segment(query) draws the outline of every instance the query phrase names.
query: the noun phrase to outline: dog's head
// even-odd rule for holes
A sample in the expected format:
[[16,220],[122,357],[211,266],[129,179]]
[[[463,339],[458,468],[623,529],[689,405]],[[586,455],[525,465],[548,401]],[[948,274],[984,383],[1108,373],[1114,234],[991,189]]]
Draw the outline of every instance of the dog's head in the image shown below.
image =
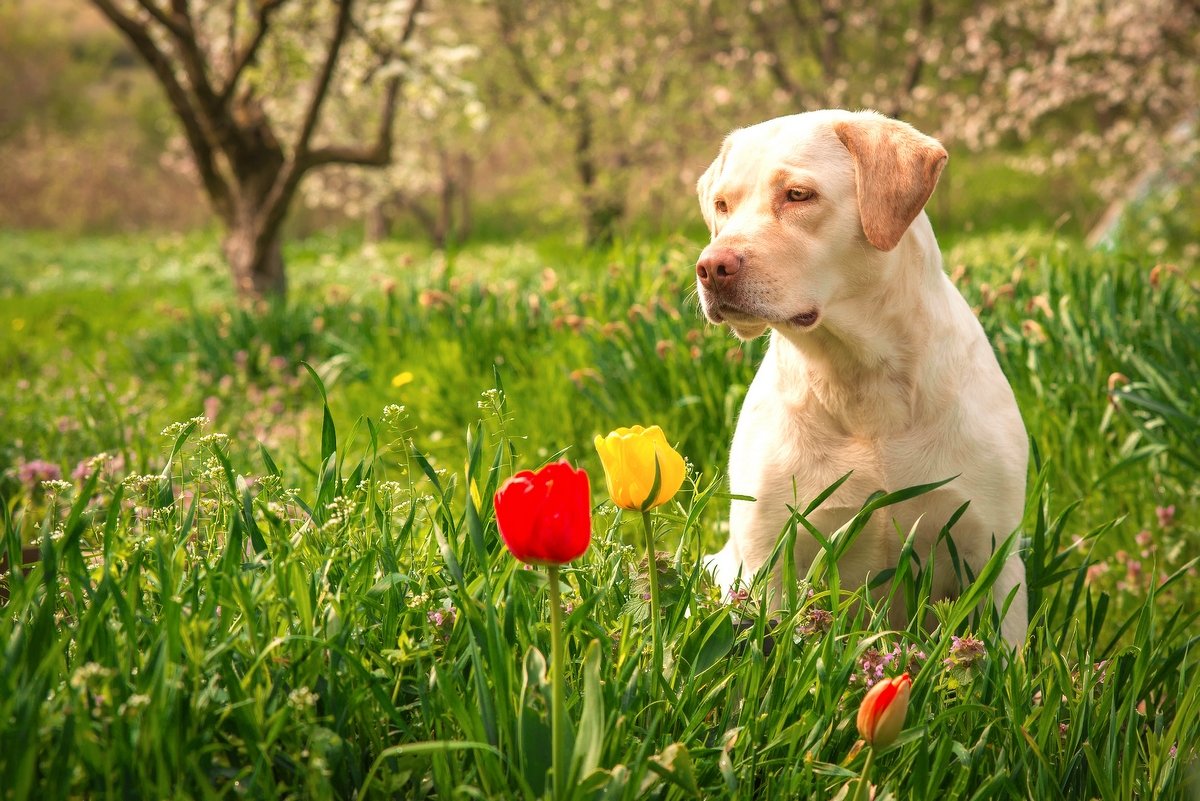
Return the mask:
[[943,146],[904,123],[874,113],[828,110],[783,117],[732,132],[697,185],[701,208],[713,238],[696,263],[701,308],[712,323],[727,322],[740,338],[758,337],[768,326],[806,331],[819,326],[830,307],[878,277],[892,251],[924,207],[948,158]]

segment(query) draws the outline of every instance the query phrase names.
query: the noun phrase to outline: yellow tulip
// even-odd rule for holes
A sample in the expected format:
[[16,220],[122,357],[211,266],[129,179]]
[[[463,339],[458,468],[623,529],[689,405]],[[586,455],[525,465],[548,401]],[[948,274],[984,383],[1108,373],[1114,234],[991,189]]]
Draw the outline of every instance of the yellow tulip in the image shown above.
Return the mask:
[[[682,485],[685,475],[684,459],[669,444],[659,426],[634,426],[629,428],[618,428],[606,437],[595,436],[595,445],[603,465],[610,495],[617,506],[631,511],[645,511],[670,501]],[[659,474],[658,492],[651,497],[655,482],[656,460]]]

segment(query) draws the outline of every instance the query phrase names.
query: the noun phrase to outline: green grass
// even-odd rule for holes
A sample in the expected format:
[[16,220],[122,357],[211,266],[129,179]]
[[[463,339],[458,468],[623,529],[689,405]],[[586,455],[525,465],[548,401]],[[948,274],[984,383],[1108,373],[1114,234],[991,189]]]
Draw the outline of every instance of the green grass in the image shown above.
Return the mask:
[[[1196,655],[1200,592],[1196,590],[1200,331],[1193,285],[1134,253],[1095,254],[1045,235],[1000,235],[960,240],[946,259],[994,342],[1037,451],[1022,536],[1033,614],[1029,647],[1008,656],[977,599],[990,585],[990,569],[959,602],[930,606],[923,570],[895,587],[933,626],[888,630],[886,606],[818,569],[773,614],[762,613],[762,582],[744,599],[721,598],[696,563],[723,538],[722,471],[735,414],[762,348],[702,324],[689,291],[697,242],[672,237],[585,254],[562,244],[488,243],[447,258],[396,242],[365,249],[346,239],[305,240],[289,252],[294,292],[289,304],[250,311],[225,304],[227,282],[210,238],[55,241],[47,236],[0,236],[0,465],[6,550],[37,542],[42,557],[27,576],[10,569],[7,605],[0,605],[0,784],[8,798],[539,797],[550,761],[546,574],[521,567],[499,543],[488,499],[505,476],[564,454],[593,475],[595,544],[563,573],[567,618],[567,693],[578,798],[829,798],[852,783],[865,762],[853,726],[867,662],[915,676],[906,732],[874,760],[872,779],[891,798],[1186,798],[1197,791],[1200,696]],[[608,505],[591,436],[631,423],[660,424],[694,468],[684,492],[657,514],[667,667],[659,679],[650,656],[646,561],[635,520]],[[108,469],[64,486],[22,483],[30,463],[44,459],[66,474],[101,451],[115,456]],[[968,634],[986,643],[985,658],[954,664]]]

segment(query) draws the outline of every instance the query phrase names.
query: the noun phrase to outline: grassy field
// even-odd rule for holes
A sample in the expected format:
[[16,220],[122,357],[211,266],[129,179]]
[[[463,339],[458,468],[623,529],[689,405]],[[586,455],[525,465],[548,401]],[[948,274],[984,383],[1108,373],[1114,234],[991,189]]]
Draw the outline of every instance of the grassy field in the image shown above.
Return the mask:
[[[0,602],[0,786],[9,798],[532,798],[544,795],[550,761],[547,578],[510,558],[496,533],[489,497],[506,476],[563,455],[593,475],[594,546],[563,573],[575,798],[828,798],[853,791],[865,756],[853,720],[869,678],[908,671],[915,679],[906,731],[872,763],[878,798],[1186,799],[1200,793],[1200,585],[1197,581],[1200,424],[1198,277],[1135,252],[1095,253],[1045,234],[987,234],[958,240],[946,265],[978,313],[1014,386],[1035,450],[1027,512],[1018,542],[1027,565],[1032,615],[1030,642],[1020,655],[1006,654],[988,618],[974,615],[990,571],[960,601],[929,607],[920,569],[895,589],[939,625],[890,631],[885,607],[823,570],[807,577],[778,613],[762,614],[762,584],[743,598],[721,598],[697,564],[723,537],[722,471],[738,406],[763,348],[702,323],[691,288],[697,241],[668,237],[589,254],[555,241],[478,245],[448,258],[416,246],[317,237],[289,250],[293,293],[287,305],[247,310],[230,305],[226,273],[210,237],[58,240],[48,235],[0,234],[0,482],[8,555],[34,545],[41,555],[28,575],[9,569],[7,602]],[[683,493],[656,514],[666,662],[651,664],[646,558],[636,520],[608,504],[592,436],[631,424],[660,424],[693,468]]]

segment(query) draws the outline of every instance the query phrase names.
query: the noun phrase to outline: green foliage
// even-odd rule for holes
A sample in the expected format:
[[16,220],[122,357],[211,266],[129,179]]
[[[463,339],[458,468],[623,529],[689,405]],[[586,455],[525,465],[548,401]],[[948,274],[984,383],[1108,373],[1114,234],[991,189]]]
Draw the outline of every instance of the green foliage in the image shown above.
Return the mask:
[[[873,762],[873,782],[895,798],[1185,798],[1198,760],[1196,529],[1199,398],[1190,377],[1200,359],[1195,293],[1183,277],[1126,254],[1096,254],[1043,237],[968,239],[947,255],[1013,383],[1037,452],[1020,548],[1028,569],[1032,640],[1022,656],[1007,655],[981,600],[996,564],[959,601],[931,603],[926,571],[901,569],[893,595],[917,613],[902,631],[888,628],[888,601],[840,584],[829,559],[767,614],[763,581],[738,598],[720,598],[697,561],[720,540],[726,505],[720,475],[740,395],[762,350],[702,324],[690,301],[694,243],[670,239],[585,255],[557,245],[476,247],[443,261],[395,244],[364,250],[340,240],[307,241],[290,254],[298,285],[291,305],[244,311],[216,303],[225,279],[210,243],[96,241],[62,249],[43,239],[7,236],[0,260],[0,450],[3,548],[8,565],[19,564],[22,543],[40,549],[28,571],[3,567],[9,600],[0,602],[0,784],[11,798],[142,797],[537,798],[551,762],[546,574],[523,568],[502,549],[489,499],[505,476],[562,454],[591,470],[598,503],[604,491],[590,437],[619,425],[660,423],[695,469],[677,503],[656,511],[666,671],[659,679],[650,663],[646,560],[636,520],[600,503],[593,548],[563,572],[572,771],[580,798],[829,798],[855,779],[864,763],[852,722],[865,685],[879,670],[915,676],[906,732]],[[24,483],[22,468],[44,459],[66,473],[101,450],[120,455],[61,486]],[[816,535],[799,516],[785,538]],[[854,535],[854,524],[828,543],[836,554]],[[805,578],[780,548],[780,570]],[[930,566],[908,547],[901,564]]]

